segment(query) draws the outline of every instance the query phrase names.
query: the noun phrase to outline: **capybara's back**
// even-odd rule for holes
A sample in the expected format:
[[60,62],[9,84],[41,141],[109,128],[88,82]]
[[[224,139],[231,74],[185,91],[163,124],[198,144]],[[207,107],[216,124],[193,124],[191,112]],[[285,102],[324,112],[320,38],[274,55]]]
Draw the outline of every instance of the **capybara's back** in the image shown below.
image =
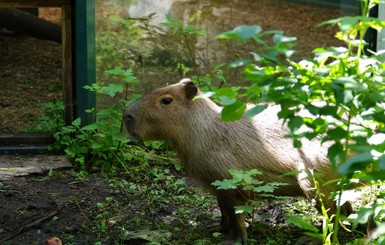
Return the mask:
[[[318,179],[322,187],[322,191],[325,195],[324,204],[331,212],[335,212],[335,205],[333,201],[327,198],[335,186],[331,185],[324,186],[321,184],[338,177],[332,170],[327,158],[327,149],[318,141],[302,140],[302,148],[294,148],[291,139],[286,137],[289,132],[285,123],[276,116],[280,108],[275,105],[267,105],[266,109],[251,119],[244,118],[235,122],[221,122],[221,108],[208,98],[193,98],[201,92],[189,79],[184,79],[180,82],[157,90],[148,95],[144,96],[126,109],[124,116],[126,127],[130,134],[140,140],[167,140],[172,142],[187,173],[217,196],[222,213],[222,231],[232,230],[236,240],[246,245],[247,236],[244,224],[244,215],[235,214],[234,206],[245,205],[247,193],[241,193],[237,190],[218,190],[212,186],[212,182],[230,177],[228,171],[230,169],[248,170],[257,169],[263,173],[258,179],[267,182],[280,182],[288,184],[275,190],[275,195],[296,196],[304,196],[308,198],[315,198],[313,184],[309,177],[309,173],[314,172],[322,173],[322,177]],[[345,211],[350,212],[350,204],[345,204]]]

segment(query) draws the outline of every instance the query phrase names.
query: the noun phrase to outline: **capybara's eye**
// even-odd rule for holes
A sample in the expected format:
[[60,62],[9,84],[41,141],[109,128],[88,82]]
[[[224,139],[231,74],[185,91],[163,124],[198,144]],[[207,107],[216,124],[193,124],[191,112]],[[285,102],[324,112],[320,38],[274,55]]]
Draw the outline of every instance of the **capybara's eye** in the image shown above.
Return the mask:
[[167,98],[162,98],[160,102],[162,104],[168,105],[174,100],[172,98],[166,97]]

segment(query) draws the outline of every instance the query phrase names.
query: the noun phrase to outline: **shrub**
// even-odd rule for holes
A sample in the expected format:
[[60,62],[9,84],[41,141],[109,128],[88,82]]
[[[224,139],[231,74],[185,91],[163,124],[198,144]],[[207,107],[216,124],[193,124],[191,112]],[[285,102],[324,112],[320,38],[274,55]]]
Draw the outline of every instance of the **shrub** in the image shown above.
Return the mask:
[[[251,102],[256,104],[245,116],[252,117],[266,108],[261,102],[270,102],[279,104],[282,108],[278,116],[287,121],[295,147],[301,147],[301,138],[320,138],[322,142],[332,142],[328,152],[328,157],[333,167],[341,176],[339,190],[336,194],[336,203],[340,206],[347,200],[344,194],[349,183],[361,182],[371,186],[381,185],[385,179],[385,85],[384,81],[385,67],[383,51],[377,52],[366,50],[365,33],[371,28],[379,31],[385,26],[385,22],[368,16],[369,9],[375,5],[375,1],[364,0],[362,3],[363,15],[354,17],[348,16],[324,22],[320,25],[338,25],[340,30],[335,37],[344,42],[346,46],[338,47],[315,48],[313,58],[295,61],[290,58],[295,51],[295,37],[286,37],[282,31],[263,31],[260,26],[242,25],[218,35],[216,39],[233,39],[241,42],[252,41],[255,45],[255,51],[251,52],[251,58],[241,59],[230,64],[231,67],[243,67],[244,79],[251,82],[250,86],[233,89],[223,88],[209,94],[225,107],[222,112],[222,119],[226,121],[238,120],[244,114],[246,103]],[[384,200],[382,195],[376,199],[372,199],[368,205],[360,207],[359,214],[353,223],[367,222],[369,216],[373,216],[375,221],[381,221],[384,217]],[[338,227],[342,218],[338,208],[333,227],[323,235],[324,243],[338,244]],[[374,239],[381,243],[385,238],[384,225],[380,225],[375,231]],[[297,113],[301,110],[307,110],[310,116],[302,116]]]

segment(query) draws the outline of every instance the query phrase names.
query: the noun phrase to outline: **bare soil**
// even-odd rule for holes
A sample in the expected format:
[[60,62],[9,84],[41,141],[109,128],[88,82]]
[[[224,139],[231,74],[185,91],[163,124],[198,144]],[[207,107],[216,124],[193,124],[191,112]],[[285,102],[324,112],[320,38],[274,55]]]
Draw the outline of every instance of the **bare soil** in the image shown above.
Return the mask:
[[[108,179],[95,174],[80,180],[74,177],[71,171],[62,171],[50,176],[21,177],[11,180],[3,181],[0,190],[0,244],[9,245],[21,245],[27,242],[32,245],[43,244],[49,237],[59,237],[64,244],[93,244],[98,241],[102,244],[144,244],[147,240],[141,237],[124,237],[122,231],[137,233],[143,232],[148,235],[152,232],[159,232],[167,242],[159,240],[154,240],[163,244],[192,244],[200,239],[215,242],[207,228],[219,223],[219,211],[213,198],[209,196],[205,200],[206,205],[200,205],[194,206],[189,203],[188,198],[180,203],[168,203],[166,193],[162,203],[148,203],[144,197],[132,195],[113,185],[111,179],[118,177],[120,182],[129,181],[126,176],[118,176]],[[280,232],[279,236],[295,241],[302,236],[301,230],[287,225],[285,212],[282,211],[280,205],[269,205],[258,212],[262,220],[255,224],[251,238],[265,241],[267,237],[274,237]],[[201,192],[192,184],[187,187],[186,192],[195,193],[193,197],[197,199],[196,192]],[[107,199],[114,199],[109,205],[103,206]],[[106,231],[102,229],[105,220]],[[169,230],[164,230],[166,224]],[[286,227],[284,232],[280,229]],[[185,210],[183,214],[180,210]],[[258,242],[253,244],[263,244]],[[187,241],[191,239],[191,243]]]
[[[204,192],[180,172],[170,169],[170,174],[163,176],[163,180],[154,185],[157,180],[152,179],[151,174],[140,180],[136,180],[127,175],[112,175],[107,178],[97,174],[93,174],[81,179],[71,170],[56,171],[52,174],[44,174],[36,176],[20,177],[0,182],[0,245],[23,245],[27,243],[33,245],[42,245],[48,238],[57,237],[65,244],[146,244],[151,241],[161,244],[217,244],[226,239],[226,235],[215,238],[208,228],[219,224],[220,218],[220,213],[214,197]],[[287,223],[287,219],[289,215],[301,214],[310,217],[316,214],[310,203],[300,199],[288,199],[265,202],[255,214],[254,221],[248,229],[249,244],[278,244],[316,245],[320,242],[303,235],[304,230]],[[186,179],[186,186],[181,190],[173,190],[165,183],[169,177],[174,178]],[[364,231],[355,231],[351,233],[341,230],[340,237],[342,243],[361,237]],[[140,188],[133,191],[132,184]],[[319,220],[315,219],[314,223],[320,225]]]
[[0,29],[0,99],[0,132],[9,132],[22,131],[30,125],[39,116],[43,115],[42,111],[39,106],[41,103],[54,102],[62,99],[61,68],[61,45],[51,41],[41,40],[28,36],[15,33],[7,33],[2,35]]
[[[3,186],[0,190],[0,244],[24,244],[27,242],[31,244],[41,244],[50,237],[57,236],[61,238],[63,242],[68,242],[66,235],[75,236],[77,241],[83,241],[83,238],[91,235],[93,232],[83,228],[92,216],[92,208],[95,208],[97,202],[101,202],[107,196],[111,196],[111,189],[108,188],[108,183],[102,179],[91,177],[85,181],[77,181],[69,175],[64,173],[53,178],[45,179],[29,177],[3,182]],[[56,216],[58,221],[53,221]],[[78,244],[87,244],[85,243],[75,243]]]
[[[10,30],[5,29],[0,27],[0,121],[0,133],[9,132],[22,131],[34,122],[38,116],[42,116],[43,112],[39,106],[41,103],[54,102],[58,100],[62,100],[62,95],[61,44],[52,41],[42,40]],[[60,8],[39,8],[39,17],[43,18],[57,24],[60,24],[61,15]]]

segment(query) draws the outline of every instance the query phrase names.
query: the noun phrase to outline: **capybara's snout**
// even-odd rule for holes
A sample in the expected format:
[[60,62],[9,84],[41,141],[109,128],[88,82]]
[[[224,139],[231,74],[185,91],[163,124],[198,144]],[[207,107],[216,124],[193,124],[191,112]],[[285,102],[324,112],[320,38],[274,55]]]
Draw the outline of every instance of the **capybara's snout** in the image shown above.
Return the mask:
[[131,136],[136,137],[135,130],[136,132],[136,117],[137,111],[139,107],[139,103],[138,102],[134,102],[134,103],[127,107],[124,112],[123,115],[123,122],[126,129]]
[[124,110],[123,119],[125,124],[127,125],[128,124],[132,124],[130,123],[134,122],[134,115],[133,111],[131,107],[127,107],[125,111]]

